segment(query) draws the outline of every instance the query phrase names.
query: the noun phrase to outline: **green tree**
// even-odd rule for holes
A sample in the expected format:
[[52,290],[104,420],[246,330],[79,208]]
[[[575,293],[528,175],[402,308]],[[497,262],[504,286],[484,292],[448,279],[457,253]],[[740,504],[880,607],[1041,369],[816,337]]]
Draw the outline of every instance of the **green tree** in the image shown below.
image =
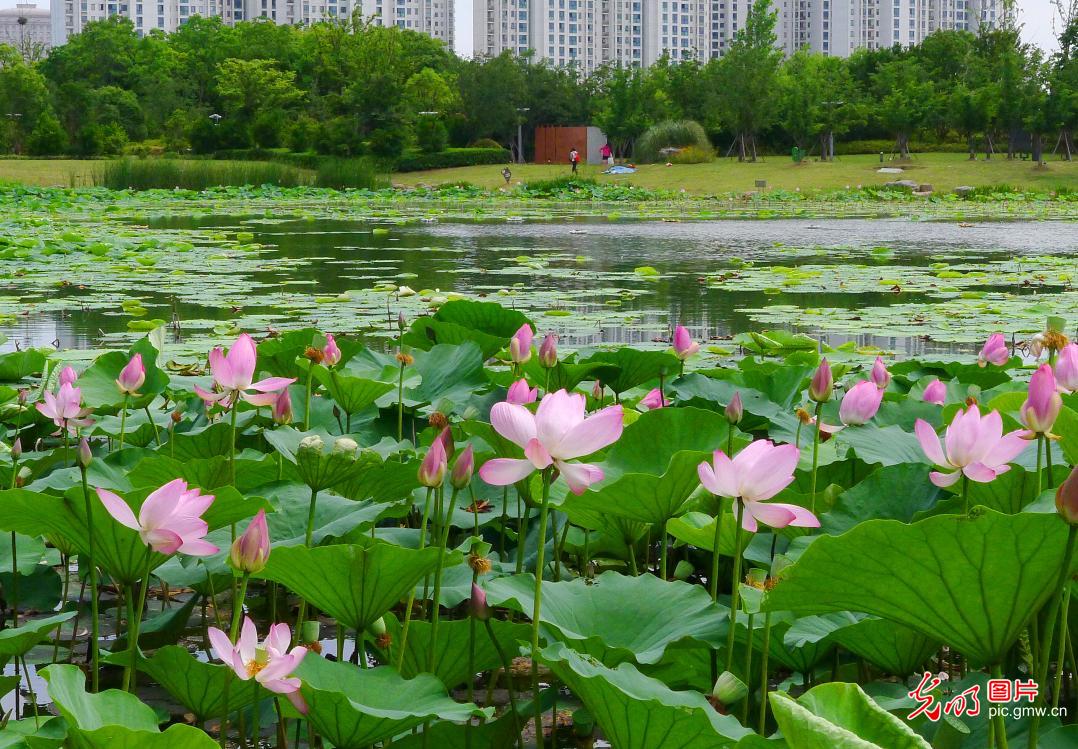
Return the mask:
[[261,114],[280,109],[287,109],[301,100],[304,94],[295,86],[295,72],[277,69],[275,61],[259,59],[249,60],[230,58],[223,61],[218,68],[216,83],[217,92],[224,105],[226,113],[241,123],[248,124]]
[[875,115],[883,127],[895,140],[894,150],[901,158],[908,159],[910,155],[909,142],[913,134],[923,126],[933,93],[933,88],[924,71],[915,59],[905,56],[885,63],[874,76],[876,95]]

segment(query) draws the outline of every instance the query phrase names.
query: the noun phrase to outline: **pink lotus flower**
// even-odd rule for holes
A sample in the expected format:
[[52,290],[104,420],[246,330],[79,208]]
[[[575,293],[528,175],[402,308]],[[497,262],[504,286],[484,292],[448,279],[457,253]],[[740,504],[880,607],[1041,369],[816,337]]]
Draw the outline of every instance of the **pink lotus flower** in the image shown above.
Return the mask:
[[666,401],[660,389],[654,388],[645,395],[638,403],[638,405],[648,410],[652,410],[662,408],[666,406]]
[[122,525],[138,532],[143,542],[159,553],[169,555],[178,552],[193,556],[207,556],[218,552],[218,547],[204,540],[209,525],[200,517],[214,501],[214,495],[202,495],[197,488],[189,489],[186,482],[181,479],[176,479],[159,488],[146,497],[136,518],[130,506],[122,498],[107,490],[98,488],[96,493],[111,516]]
[[1078,467],[1075,467],[1059,487],[1056,493],[1056,508],[1060,516],[1069,524],[1078,524]]
[[699,351],[700,347],[699,343],[693,341],[690,333],[684,326],[678,325],[675,329],[673,339],[673,346],[675,354],[679,360],[684,361]]
[[538,388],[529,388],[526,379],[522,378],[513,383],[509,388],[507,394],[506,401],[513,404],[524,405],[535,402],[538,396]]
[[1057,383],[1061,389],[1072,393],[1078,391],[1078,346],[1074,343],[1069,343],[1059,351],[1055,365],[1055,374]]
[[466,488],[470,484],[474,470],[474,450],[470,443],[457,458],[450,474],[450,482],[453,487],[458,490]]
[[539,349],[538,358],[541,366],[545,368],[552,368],[556,366],[558,361],[557,350],[557,336],[551,333],[545,336]]
[[932,426],[921,418],[916,421],[915,433],[927,457],[937,466],[953,469],[949,472],[930,472],[930,478],[935,485],[945,487],[954,484],[963,475],[976,482],[986,483],[1010,469],[1009,462],[1017,457],[1029,444],[1029,432],[1016,430],[1004,435],[1002,429],[1002,418],[996,410],[982,417],[976,404],[963,411],[959,411],[946,430],[943,445]]
[[242,535],[236,538],[230,549],[229,563],[235,569],[248,574],[253,574],[261,571],[265,566],[271,552],[269,531],[265,511],[260,509],[258,513],[251,521]]
[[50,390],[43,393],[44,402],[34,404],[40,413],[51,419],[58,428],[57,435],[65,430],[71,434],[75,434],[78,427],[87,426],[92,422],[85,418],[89,413],[89,409],[84,409],[81,405],[81,389],[72,385],[68,382],[64,382],[55,395]]
[[922,401],[932,403],[940,406],[944,405],[947,393],[945,384],[937,379],[933,379],[925,388],[922,395]]
[[717,496],[733,498],[744,504],[742,527],[751,532],[757,532],[759,522],[774,528],[794,527],[819,527],[819,521],[813,513],[797,505],[765,502],[787,487],[794,480],[793,472],[799,460],[799,449],[791,444],[777,445],[768,440],[757,440],[739,452],[732,460],[722,450],[715,450],[711,463],[703,462],[698,465],[698,474],[703,487]]
[[1001,333],[993,333],[987,340],[983,346],[978,357],[978,362],[979,366],[983,367],[990,363],[1001,366],[1007,363],[1010,357],[1009,352],[1004,337]]
[[1027,398],[1020,410],[1020,418],[1024,426],[1037,434],[1049,434],[1062,408],[1062,399],[1058,391],[1056,380],[1052,367],[1048,364],[1042,364],[1031,377]]
[[839,414],[840,421],[846,426],[862,425],[873,419],[880,407],[884,392],[876,383],[862,380],[849,389],[844,396],[840,405]]
[[891,379],[891,375],[881,357],[877,355],[871,371],[871,381],[881,390],[886,389]]
[[121,394],[128,396],[138,396],[138,389],[145,383],[146,373],[141,354],[135,354],[121,371],[115,382]]
[[280,391],[274,401],[272,409],[272,418],[275,423],[280,424],[290,424],[293,418],[293,407],[290,393],[287,387]]
[[517,331],[510,340],[509,348],[511,361],[517,364],[522,364],[527,362],[530,358],[532,354],[532,345],[534,334],[532,329],[528,323],[524,323]]
[[237,644],[233,645],[226,633],[215,627],[208,628],[208,637],[216,656],[233,670],[241,680],[246,681],[254,678],[257,683],[271,692],[285,695],[301,714],[306,714],[308,707],[299,691],[302,683],[298,677],[290,676],[298,667],[308,652],[306,647],[298,646],[289,651],[291,637],[287,623],[279,623],[271,626],[263,645],[259,646],[256,626],[249,617],[245,617]]
[[818,402],[827,402],[831,397],[834,382],[832,372],[828,362],[825,357],[821,361],[810,382],[808,393],[811,400]]
[[417,476],[420,484],[429,488],[436,488],[442,485],[447,468],[447,455],[444,443],[440,435],[432,443],[418,469]]
[[342,353],[338,347],[332,334],[326,334],[326,344],[322,351],[323,357],[323,363],[330,367],[334,366],[340,362],[342,358]]
[[[209,353],[209,363],[215,384],[220,392],[208,392],[195,385],[195,392],[208,404],[219,403],[226,408],[231,408],[239,397],[256,406],[271,406],[277,398],[277,393],[294,382],[294,378],[273,377],[252,383],[256,368],[257,353],[254,341],[246,334],[242,334],[225,355],[220,347],[216,347]],[[248,390],[255,390],[255,394],[247,393]]]
[[471,594],[468,606],[469,613],[475,618],[480,621],[485,621],[491,618],[492,612],[491,608],[488,606],[485,591],[475,583],[472,583]]
[[77,381],[78,376],[74,369],[70,365],[64,367],[59,374],[58,379],[58,386],[62,386],[66,384],[74,386]]
[[590,416],[585,415],[585,396],[560,390],[546,395],[541,401],[535,414],[523,406],[505,402],[495,404],[490,413],[491,423],[497,433],[524,449],[525,459],[498,458],[487,461],[479,471],[483,480],[492,485],[509,485],[522,480],[535,471],[554,466],[575,494],[580,494],[591,484],[601,480],[604,474],[600,468],[591,464],[569,463],[573,459],[591,454],[615,442],[621,435],[623,428],[622,407],[618,405],[608,407]]

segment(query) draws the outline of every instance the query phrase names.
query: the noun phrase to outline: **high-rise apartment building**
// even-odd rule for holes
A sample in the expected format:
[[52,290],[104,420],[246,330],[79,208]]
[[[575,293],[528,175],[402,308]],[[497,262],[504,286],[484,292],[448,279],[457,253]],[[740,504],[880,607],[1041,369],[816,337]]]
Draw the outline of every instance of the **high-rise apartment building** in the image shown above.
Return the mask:
[[38,60],[46,54],[51,45],[51,30],[49,10],[30,3],[18,3],[14,8],[0,9],[0,43],[13,47],[29,60]]
[[[648,66],[666,54],[671,60],[704,59],[721,56],[748,19],[753,0],[475,0],[474,31],[475,53],[494,56],[505,50],[520,54],[533,49],[537,56],[560,65],[575,65],[586,73],[607,62]],[[776,17],[776,44],[788,54],[805,47],[828,55],[847,56],[857,49],[916,44],[938,29],[978,30],[982,24],[994,26],[1002,19],[1002,0],[771,0]]]
[[349,17],[357,7],[362,15],[381,25],[394,26],[427,34],[453,46],[453,0],[53,0],[55,9],[52,15],[52,44],[63,44],[69,36],[80,32],[87,23],[118,15],[130,18],[141,35],[156,29],[173,32],[193,16],[220,16],[226,24],[264,18],[280,24],[309,24],[324,20]]

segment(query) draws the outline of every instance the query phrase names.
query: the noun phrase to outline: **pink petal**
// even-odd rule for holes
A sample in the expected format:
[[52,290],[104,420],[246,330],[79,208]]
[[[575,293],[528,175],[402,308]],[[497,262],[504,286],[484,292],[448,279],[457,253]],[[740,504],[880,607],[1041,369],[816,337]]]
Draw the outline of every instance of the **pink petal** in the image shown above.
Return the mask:
[[194,390],[200,399],[209,404],[215,403],[223,400],[229,396],[229,392],[216,393],[205,390],[197,385],[195,385]]
[[743,474],[739,477],[742,498],[752,501],[762,501],[773,497],[789,485],[794,479],[793,473],[798,463],[800,451],[795,445],[783,444],[770,449],[766,460],[759,460],[753,464],[751,473],[747,476]]
[[140,538],[155,551],[166,556],[176,553],[183,544],[183,540],[178,534],[166,529],[159,528],[140,531]]
[[713,494],[720,496],[733,498],[739,495],[736,474],[731,460],[722,450],[716,450],[713,454],[712,463],[703,462],[698,465],[698,475],[704,488]]
[[143,528],[151,529],[163,527],[174,514],[183,495],[187,490],[186,482],[178,478],[169,482],[152,492],[144,501],[139,512],[139,521]]
[[573,493],[579,495],[592,484],[602,480],[604,476],[603,470],[590,464],[558,462],[556,464],[560,474],[566,481]]
[[917,419],[914,430],[917,438],[925,454],[933,464],[941,466],[948,466],[949,464],[943,452],[939,438],[932,426],[927,422],[922,419]]
[[[742,528],[747,531],[754,533],[758,531],[758,525],[756,519],[748,509],[747,505],[742,518]],[[737,505],[735,502],[734,508],[737,512]]]
[[255,660],[258,641],[257,629],[255,623],[245,615],[237,645],[237,651],[245,664]]
[[796,516],[784,505],[777,504],[771,505],[764,503],[748,501],[745,505],[745,513],[762,523],[776,529],[784,528],[795,520]]
[[117,495],[105,489],[97,488],[97,495],[108,512],[114,519],[122,525],[133,530],[140,530],[141,528],[130,506],[121,498]]
[[820,521],[810,510],[793,504],[773,503],[769,506],[776,507],[780,507],[790,512],[795,518],[788,524],[795,527],[820,527]]
[[286,388],[296,381],[296,378],[270,377],[254,383],[244,389],[252,389],[261,392],[277,392]]
[[240,395],[248,403],[257,407],[261,407],[272,406],[276,403],[278,396],[277,392],[251,394],[245,392]]
[[[994,480],[998,471],[980,462],[976,462],[968,465],[962,469],[962,473],[972,481],[980,483],[988,483]],[[1009,470],[1009,466],[1004,468]]]
[[286,694],[286,696],[298,712],[302,715],[306,715],[309,709],[302,695],[298,690]]
[[962,474],[961,470],[946,473],[936,471],[930,472],[929,476],[932,483],[937,486],[942,488],[953,485],[960,478]]
[[185,492],[177,503],[176,510],[176,514],[195,517],[201,516],[209,507],[215,499],[214,495],[204,495],[200,493],[198,489],[192,489]]
[[244,333],[240,335],[229,351],[226,358],[231,371],[233,381],[230,389],[241,390],[247,389],[253,379],[256,366],[256,348],[254,342],[248,334]]
[[265,640],[265,644],[268,649],[272,649],[282,654],[286,653],[291,641],[290,631],[288,625],[284,623],[279,623],[271,626]]
[[222,387],[226,389],[235,389],[234,384],[235,380],[232,369],[231,364],[224,354],[220,347],[216,347],[209,352],[209,365],[214,381]]
[[536,418],[528,409],[520,405],[502,402],[494,405],[490,413],[490,421],[492,426],[498,434],[522,448],[526,446],[530,440],[536,438]]
[[219,547],[202,539],[186,539],[183,543],[176,551],[191,556],[196,556],[200,557],[213,555],[220,551]]
[[536,426],[536,435],[552,455],[564,457],[560,447],[561,440],[572,429],[583,422],[585,418],[586,402],[583,394],[569,393],[563,389],[546,395],[540,402],[535,416]]
[[224,663],[240,673],[236,666],[236,654],[233,645],[225,632],[218,628],[214,627],[209,627],[207,631],[209,640],[216,657]]
[[535,466],[528,460],[498,458],[487,461],[480,469],[478,474],[486,483],[498,486],[509,485],[522,480],[535,471]]
[[1015,430],[1003,436],[982,458],[983,463],[992,467],[997,467],[1011,462],[1016,458],[1032,444],[1029,432],[1022,430]]
[[623,423],[622,406],[614,404],[589,417],[567,431],[558,444],[555,453],[560,459],[570,459],[589,455],[611,444],[619,439],[623,431]]
[[552,457],[538,439],[531,439],[525,447],[525,455],[534,467],[541,470],[550,466],[553,462]]

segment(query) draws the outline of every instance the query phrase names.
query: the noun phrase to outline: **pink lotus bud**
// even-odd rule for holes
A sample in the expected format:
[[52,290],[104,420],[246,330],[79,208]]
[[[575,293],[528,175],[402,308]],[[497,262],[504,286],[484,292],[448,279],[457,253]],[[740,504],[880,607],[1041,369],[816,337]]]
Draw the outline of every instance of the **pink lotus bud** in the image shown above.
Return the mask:
[[729,423],[733,425],[740,423],[743,417],[743,403],[739,392],[735,392],[733,397],[725,409],[725,415]]
[[11,453],[14,459],[17,460],[21,457],[22,453],[22,447],[21,438],[16,438],[11,447]]
[[242,535],[236,538],[230,549],[229,564],[238,571],[248,574],[255,574],[261,571],[265,566],[270,554],[270,540],[268,526],[264,510],[259,510],[258,514],[253,518]]
[[926,386],[921,398],[925,402],[933,403],[940,406],[944,405],[947,393],[945,384],[937,379],[935,379]]
[[1074,343],[1069,343],[1059,351],[1055,365],[1055,374],[1058,386],[1069,392],[1078,392],[1078,346]]
[[80,442],[77,451],[77,461],[79,466],[86,468],[89,466],[92,460],[92,453],[87,438],[83,437]]
[[272,412],[273,421],[278,424],[288,424],[292,422],[293,418],[293,409],[292,402],[288,388],[284,388],[278,395],[273,405]]
[[885,364],[881,357],[877,356],[871,371],[871,380],[878,388],[882,390],[886,389],[891,379],[891,375],[887,369]]
[[29,390],[25,388],[19,390],[17,396],[19,405],[25,405],[28,400],[29,396]]
[[430,488],[436,488],[441,486],[447,469],[447,459],[445,447],[439,435],[428,450],[418,470],[417,476],[420,484]]
[[601,401],[604,396],[604,387],[600,381],[596,380],[593,385],[592,392],[592,397],[597,401]]
[[679,359],[683,361],[699,351],[700,345],[692,340],[691,335],[685,326],[678,325],[675,329],[673,340],[673,346],[675,354]]
[[406,329],[407,325],[407,321],[403,313],[404,312],[399,312],[397,321],[398,325],[398,329],[402,332]]
[[532,354],[531,350],[534,334],[529,324],[525,322],[517,331],[510,340],[509,348],[511,360],[515,363],[520,364],[526,363],[530,358]]
[[1007,363],[1009,359],[1009,351],[1002,333],[993,333],[987,340],[983,346],[979,355],[978,360],[979,365],[983,367],[990,363],[1001,366]]
[[882,401],[883,392],[874,382],[862,381],[853,386],[844,396],[840,405],[839,417],[843,424],[848,426],[863,425],[873,418],[878,411]]
[[548,334],[543,340],[540,346],[538,356],[540,365],[545,368],[552,368],[556,366],[558,361],[557,350],[557,336],[554,334]]
[[456,459],[450,477],[450,483],[456,489],[464,489],[470,484],[474,469],[474,460],[473,447],[469,444]]
[[[455,444],[453,439],[452,432],[449,426],[445,426],[437,436],[436,441],[440,442],[444,451],[447,461],[452,459],[455,453]],[[447,420],[443,423],[448,423]]]
[[1071,524],[1078,524],[1078,467],[1075,467],[1057,490],[1056,497],[1056,507],[1059,514],[1065,521]]
[[513,404],[523,405],[535,402],[538,396],[538,388],[529,388],[527,381],[523,378],[516,381],[509,387],[506,398],[506,401]]
[[138,395],[138,389],[145,383],[146,373],[141,354],[135,354],[121,371],[115,382],[121,393],[126,396],[133,396]]
[[1055,377],[1051,366],[1047,364],[1042,364],[1033,375],[1030,382],[1027,399],[1020,409],[1020,417],[1023,424],[1032,431],[1041,434],[1049,433],[1057,418],[1062,407],[1062,399],[1057,389]]
[[342,357],[342,353],[338,347],[332,334],[326,334],[326,344],[322,351],[323,355],[323,362],[328,366],[332,367],[339,363]]
[[665,398],[659,388],[654,388],[645,395],[638,403],[639,406],[648,410],[653,410],[663,408],[666,404]]
[[469,613],[479,621],[486,621],[490,619],[492,614],[492,609],[488,606],[485,591],[473,582],[471,589],[471,597],[469,601]]
[[66,366],[60,372],[58,380],[58,386],[62,386],[65,384],[74,385],[78,378],[78,376],[74,369],[70,366]]
[[828,361],[824,358],[820,363],[810,382],[809,391],[809,396],[811,400],[820,403],[829,401],[833,391],[833,375]]

